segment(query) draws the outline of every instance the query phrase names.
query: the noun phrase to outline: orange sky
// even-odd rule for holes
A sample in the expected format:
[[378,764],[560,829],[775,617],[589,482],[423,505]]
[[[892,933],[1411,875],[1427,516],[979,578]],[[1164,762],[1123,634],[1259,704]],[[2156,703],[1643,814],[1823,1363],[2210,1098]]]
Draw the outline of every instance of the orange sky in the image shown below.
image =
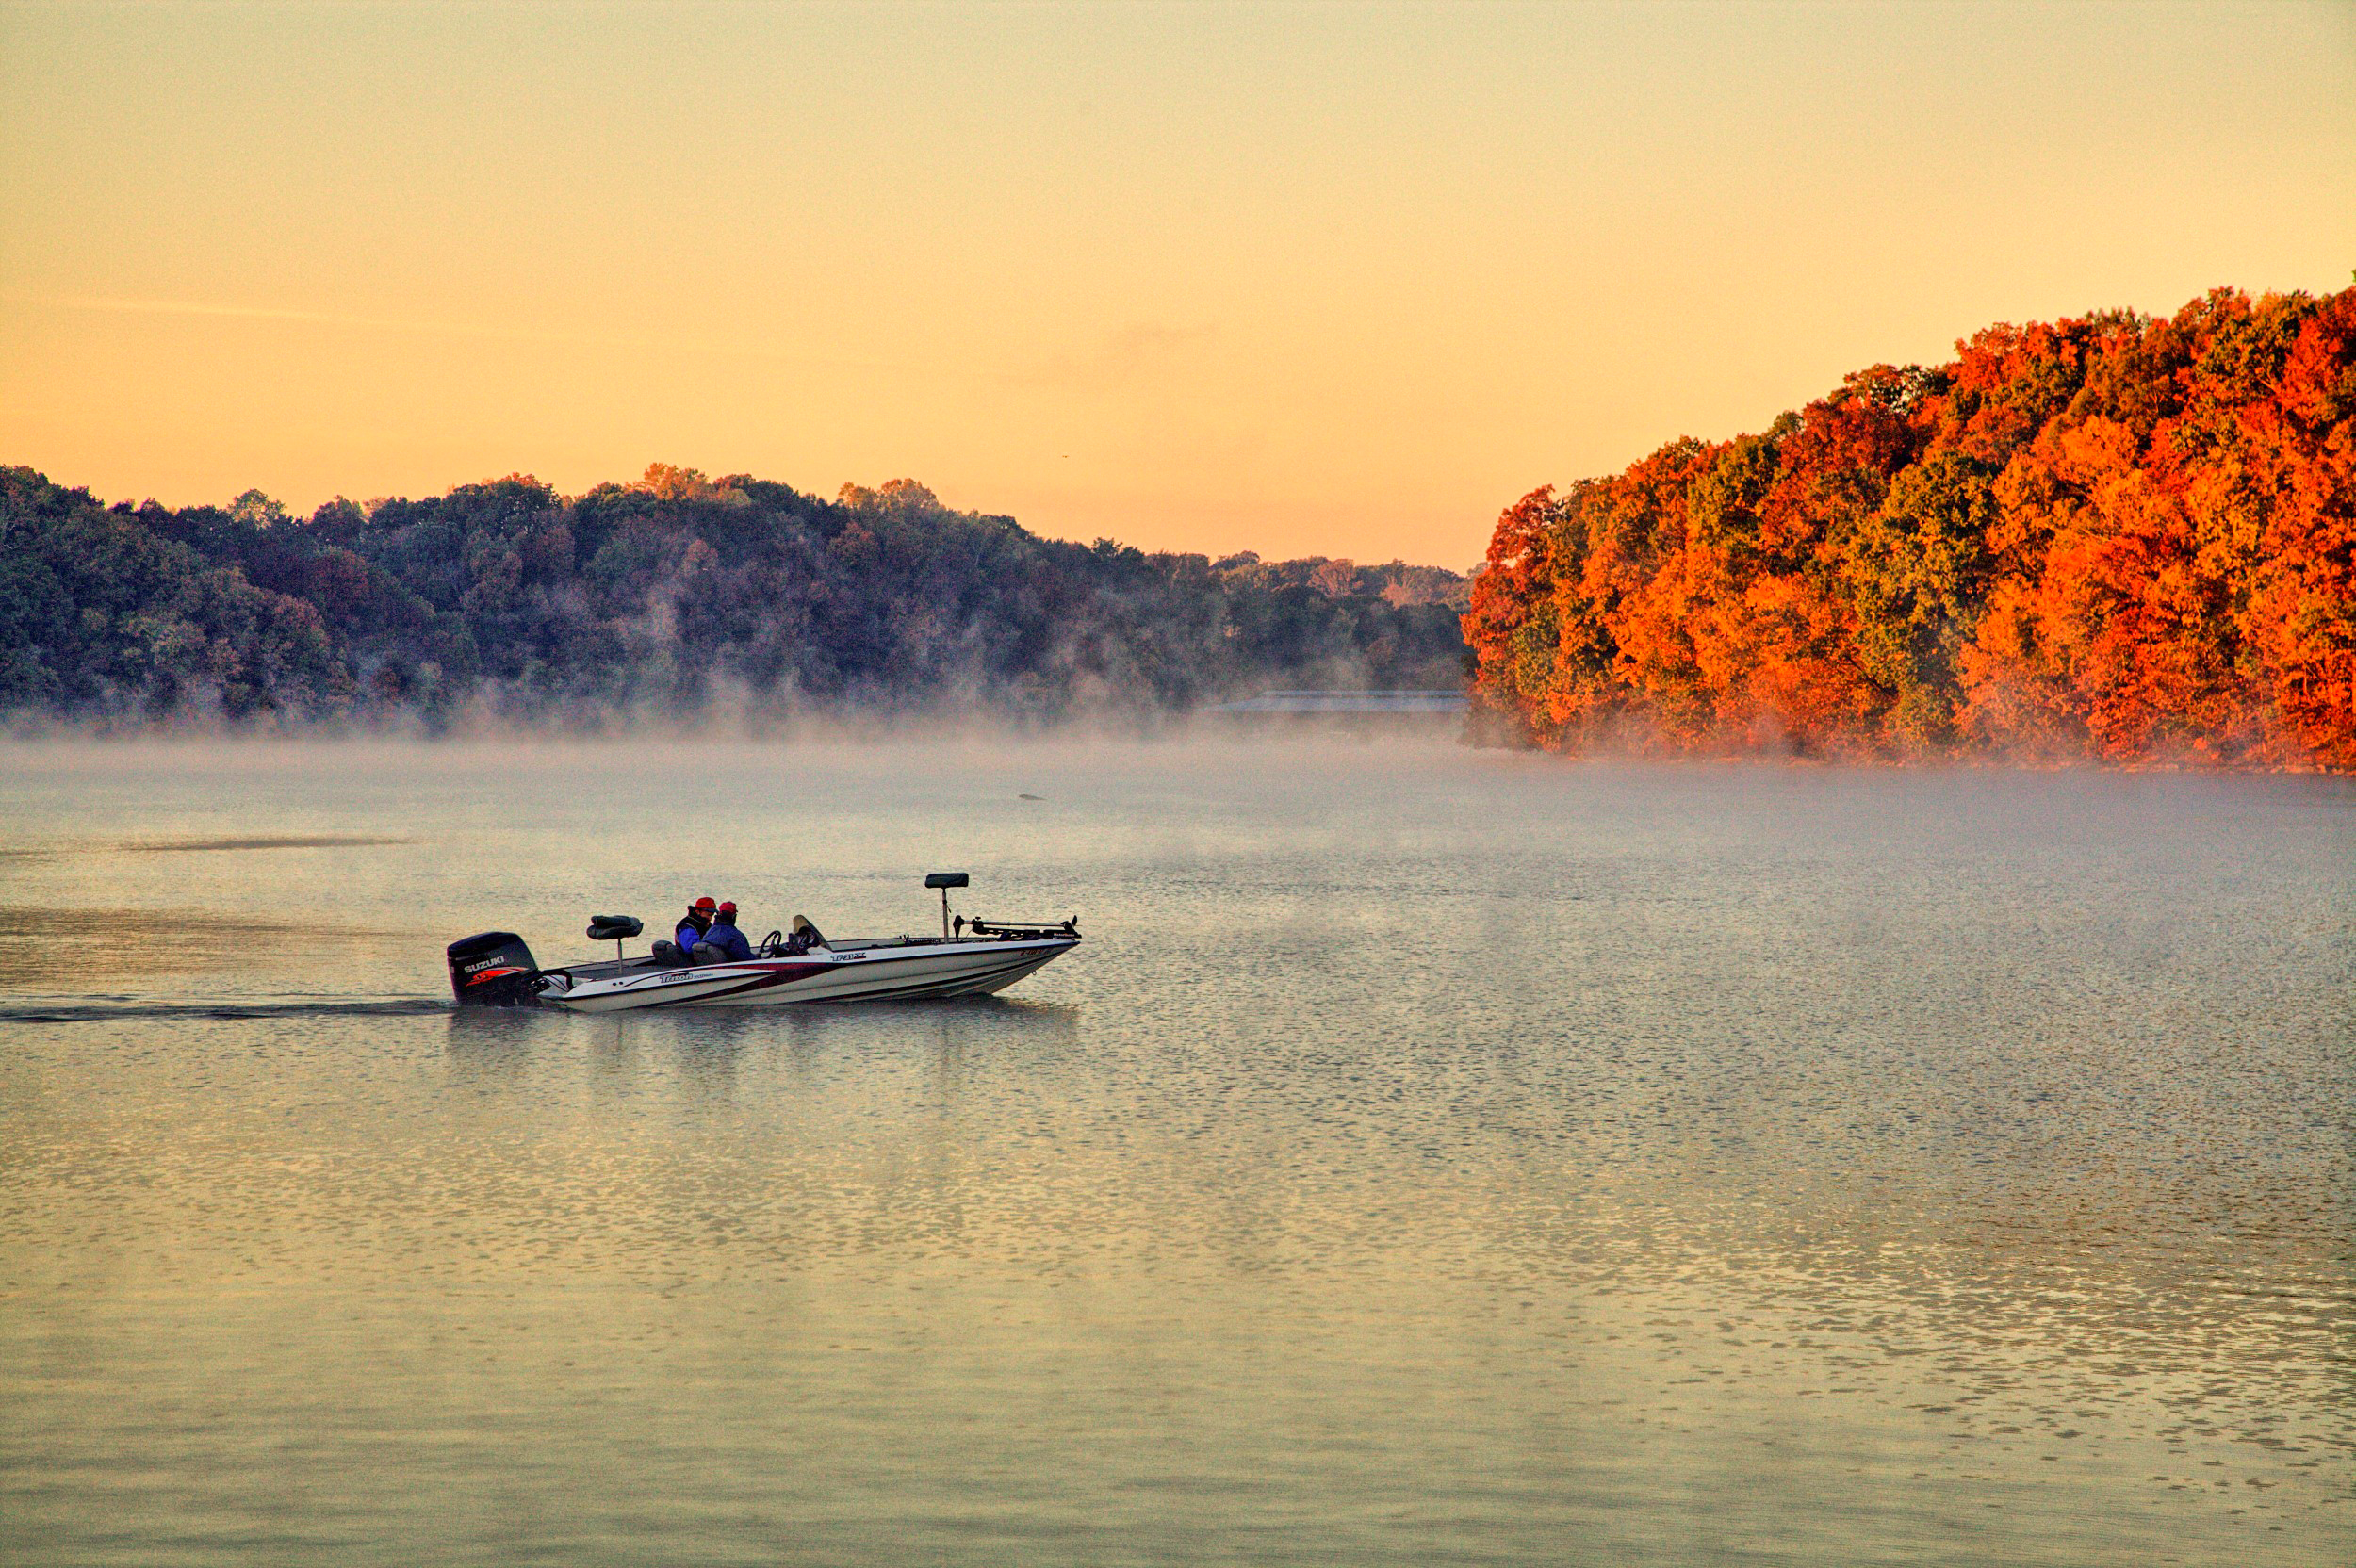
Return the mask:
[[1170,547],[1470,563],[1500,507],[1533,485],[1614,469],[1674,436],[1746,431],[1873,361],[1937,359],[1981,324],[2121,305],[2167,311],[2211,285],[2331,290],[2356,268],[2356,7],[1477,7],[46,6],[0,4],[0,455],[112,498],[219,500],[255,484],[303,511],[331,495],[422,494],[519,468],[570,491],[663,461],[777,479],[813,492],[910,474],[957,506],[1011,513],[1042,532]]

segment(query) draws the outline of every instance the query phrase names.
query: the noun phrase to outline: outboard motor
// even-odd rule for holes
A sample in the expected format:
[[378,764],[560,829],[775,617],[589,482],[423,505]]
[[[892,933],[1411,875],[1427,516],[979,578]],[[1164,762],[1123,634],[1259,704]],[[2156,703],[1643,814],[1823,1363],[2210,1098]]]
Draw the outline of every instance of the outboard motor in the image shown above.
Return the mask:
[[537,993],[533,984],[540,973],[528,945],[516,934],[494,931],[471,936],[449,945],[447,952],[448,966],[454,995],[460,1005],[516,1006],[536,1004]]

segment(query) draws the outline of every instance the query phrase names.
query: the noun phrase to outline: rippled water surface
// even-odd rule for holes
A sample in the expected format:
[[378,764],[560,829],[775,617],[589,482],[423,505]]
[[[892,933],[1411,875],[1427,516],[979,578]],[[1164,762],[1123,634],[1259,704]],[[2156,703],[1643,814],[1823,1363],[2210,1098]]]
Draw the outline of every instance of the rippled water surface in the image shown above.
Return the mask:
[[[789,749],[19,748],[0,754],[0,1560],[28,1563],[2217,1562],[2308,1565],[2356,1560],[2356,792],[2321,779],[1582,766],[1394,739],[1375,743]],[[439,948],[489,924],[520,929],[545,960],[585,956],[592,910],[664,919],[698,892],[737,898],[755,935],[803,912],[842,935],[926,929],[924,871],[971,870],[971,913],[1081,918],[1084,946],[996,1001],[591,1019],[450,1010]]]

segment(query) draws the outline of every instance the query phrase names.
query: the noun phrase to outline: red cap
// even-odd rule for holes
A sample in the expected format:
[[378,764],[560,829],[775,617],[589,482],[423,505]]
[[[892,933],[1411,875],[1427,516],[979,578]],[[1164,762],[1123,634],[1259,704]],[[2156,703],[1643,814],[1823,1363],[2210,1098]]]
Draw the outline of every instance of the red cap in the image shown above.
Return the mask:
[[697,899],[691,907],[697,910],[712,910],[715,907],[713,900],[708,896]]
[[731,915],[737,913],[737,905],[731,901],[724,901],[718,906],[719,912]]

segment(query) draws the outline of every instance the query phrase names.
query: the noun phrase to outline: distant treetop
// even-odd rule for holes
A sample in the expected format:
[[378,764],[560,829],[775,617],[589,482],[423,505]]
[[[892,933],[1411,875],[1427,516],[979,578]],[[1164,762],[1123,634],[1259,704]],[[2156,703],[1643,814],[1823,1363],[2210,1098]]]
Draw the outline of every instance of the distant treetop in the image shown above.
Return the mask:
[[1376,687],[1461,684],[1466,579],[1436,568],[1144,553],[1108,540],[1087,546],[1039,539],[1007,517],[953,512],[909,478],[818,499],[780,483],[656,463],[634,484],[604,483],[570,499],[524,473],[461,486],[437,498],[333,499],[303,521],[256,490],[222,507],[110,506],[26,468],[0,469],[0,715],[110,724],[606,727],[641,718],[776,723],[809,714],[972,715],[1031,726],[1087,716],[1143,723],[1276,685]]

